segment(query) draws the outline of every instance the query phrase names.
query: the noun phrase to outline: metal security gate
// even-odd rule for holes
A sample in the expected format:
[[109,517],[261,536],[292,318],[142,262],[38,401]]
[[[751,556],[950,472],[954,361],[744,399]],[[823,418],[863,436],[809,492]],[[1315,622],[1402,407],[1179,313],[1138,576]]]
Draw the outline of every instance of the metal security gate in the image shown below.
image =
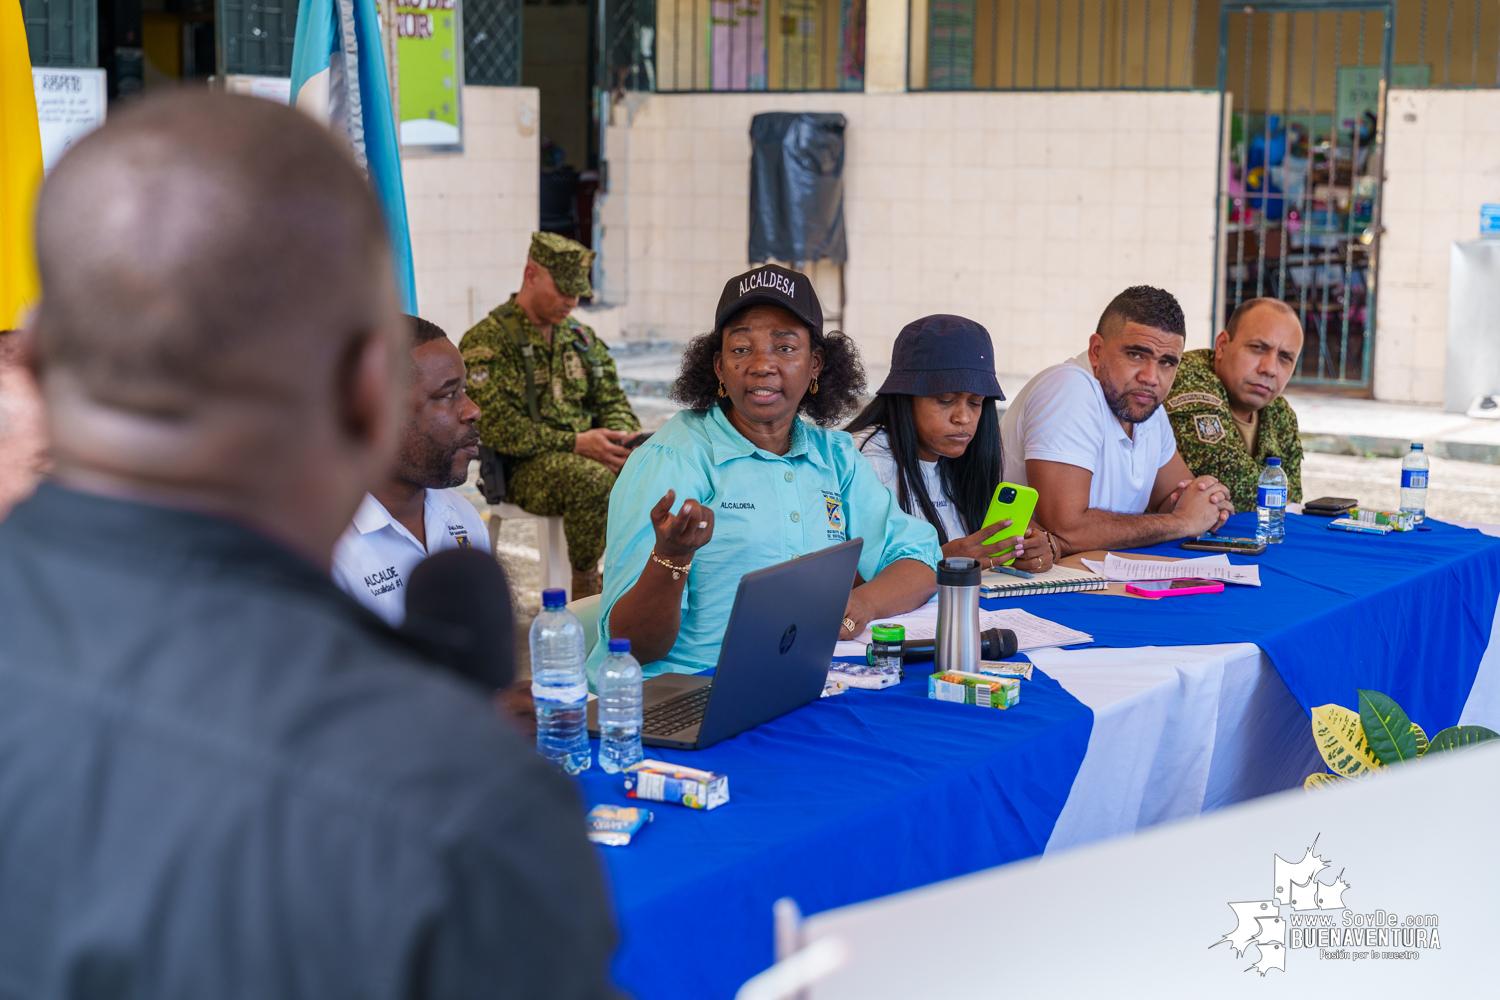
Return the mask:
[[92,67],[97,65],[97,4],[91,0],[22,0],[21,4],[31,64],[35,67]]
[[1240,302],[1262,296],[1282,299],[1298,311],[1307,337],[1293,383],[1362,395],[1371,393],[1376,313],[1386,96],[1393,65],[1394,3],[1366,0],[1332,0],[1316,4],[1285,2],[1221,8],[1217,87],[1228,96],[1228,163],[1221,164],[1215,317],[1219,328]]

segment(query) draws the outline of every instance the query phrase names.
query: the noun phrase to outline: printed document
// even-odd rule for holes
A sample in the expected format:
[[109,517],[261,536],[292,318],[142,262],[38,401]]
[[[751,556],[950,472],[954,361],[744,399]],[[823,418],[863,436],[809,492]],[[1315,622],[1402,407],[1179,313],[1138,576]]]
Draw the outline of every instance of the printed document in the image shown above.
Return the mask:
[[1260,586],[1259,567],[1254,565],[1233,565],[1225,554],[1196,558],[1165,561],[1126,558],[1110,552],[1103,561],[1083,559],[1083,565],[1115,582],[1129,582],[1201,578],[1254,587]]

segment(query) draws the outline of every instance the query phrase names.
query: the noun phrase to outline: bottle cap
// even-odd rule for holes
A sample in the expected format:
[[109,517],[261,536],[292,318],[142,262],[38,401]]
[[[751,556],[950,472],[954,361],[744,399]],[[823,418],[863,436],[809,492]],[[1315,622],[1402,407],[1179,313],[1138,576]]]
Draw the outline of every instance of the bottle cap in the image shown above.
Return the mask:
[[1281,460],[1279,457],[1271,456],[1266,459],[1267,466],[1278,467],[1281,465]]
[[904,625],[885,623],[871,626],[872,639],[876,642],[883,643],[899,643],[905,641]]
[[1411,450],[1416,451],[1424,451],[1423,444],[1414,442],[1411,446]]
[[547,609],[552,609],[563,607],[567,602],[567,597],[565,589],[559,588],[549,588],[542,591],[542,599],[543,607]]
[[623,638],[612,638],[608,640],[608,651],[611,653],[628,653],[631,648],[631,640]]

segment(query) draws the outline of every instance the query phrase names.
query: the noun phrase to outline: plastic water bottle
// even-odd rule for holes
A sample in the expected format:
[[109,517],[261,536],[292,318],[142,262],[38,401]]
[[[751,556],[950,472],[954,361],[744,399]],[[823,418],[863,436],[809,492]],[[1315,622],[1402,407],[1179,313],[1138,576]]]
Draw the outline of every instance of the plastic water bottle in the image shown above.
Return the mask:
[[611,773],[622,772],[643,759],[641,733],[643,721],[642,698],[642,669],[630,652],[630,639],[609,639],[609,654],[599,667],[596,683],[600,737],[599,763],[602,770]]
[[1284,518],[1287,499],[1288,483],[1279,457],[1267,457],[1265,468],[1258,479],[1257,490],[1257,523],[1256,536],[1258,541],[1268,543],[1279,543],[1284,540],[1285,534]]
[[582,624],[566,607],[566,592],[559,588],[543,590],[543,608],[532,624],[529,632],[532,673],[532,690],[537,721],[537,744],[539,752],[571,775],[590,768],[591,760],[586,724],[587,686],[585,643]]
[[1409,452],[1403,460],[1402,467],[1400,497],[1400,511],[1415,513],[1415,522],[1420,523],[1425,519],[1425,496],[1428,483],[1430,463],[1421,443],[1413,443]]

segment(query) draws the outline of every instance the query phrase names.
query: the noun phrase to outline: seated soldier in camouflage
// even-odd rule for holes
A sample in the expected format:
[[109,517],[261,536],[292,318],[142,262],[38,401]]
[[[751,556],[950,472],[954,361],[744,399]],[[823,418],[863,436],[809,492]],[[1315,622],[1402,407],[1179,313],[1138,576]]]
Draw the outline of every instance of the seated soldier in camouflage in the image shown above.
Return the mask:
[[510,460],[505,500],[537,515],[562,516],[573,573],[572,599],[599,594],[602,582],[598,564],[605,547],[608,500],[617,474],[631,451],[622,443],[636,436],[641,427],[620,386],[606,345],[588,328],[569,316],[581,296],[592,294],[588,276],[594,254],[579,243],[551,233],[535,233],[519,291],[462,336],[460,347],[468,369],[468,395],[483,411],[479,423],[481,443]]
[[1279,457],[1288,480],[1288,500],[1301,501],[1300,465],[1303,456],[1296,415],[1281,393],[1296,367],[1305,334],[1294,309],[1275,298],[1256,298],[1240,304],[1216,339],[1214,348],[1184,352],[1172,391],[1165,403],[1181,455],[1194,475],[1211,475],[1228,488],[1237,512],[1255,510],[1258,478],[1269,455]]

